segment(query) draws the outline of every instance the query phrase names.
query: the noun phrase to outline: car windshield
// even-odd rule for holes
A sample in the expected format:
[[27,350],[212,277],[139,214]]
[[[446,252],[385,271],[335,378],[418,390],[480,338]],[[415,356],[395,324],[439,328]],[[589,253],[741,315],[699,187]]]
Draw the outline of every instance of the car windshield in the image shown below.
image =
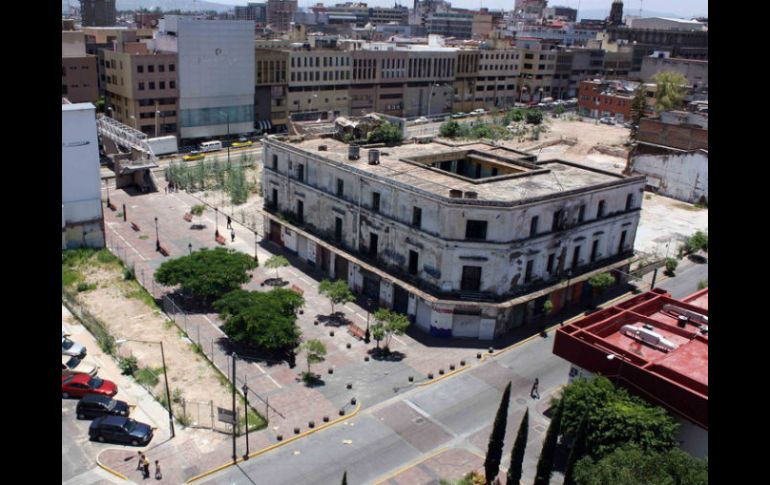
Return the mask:
[[62,348],[65,349],[69,349],[75,344],[72,341],[67,339],[63,339],[62,342]]
[[129,433],[131,433],[136,427],[136,422],[130,419],[128,419],[124,425],[123,428]]
[[116,407],[116,401],[111,399],[107,404],[106,406],[107,410],[111,411],[112,410]]
[[89,381],[89,385],[92,389],[96,389],[99,388],[103,385],[104,381],[101,379],[97,378],[93,378]]
[[81,361],[76,357],[72,357],[67,361],[66,366],[71,369],[75,368],[79,365]]

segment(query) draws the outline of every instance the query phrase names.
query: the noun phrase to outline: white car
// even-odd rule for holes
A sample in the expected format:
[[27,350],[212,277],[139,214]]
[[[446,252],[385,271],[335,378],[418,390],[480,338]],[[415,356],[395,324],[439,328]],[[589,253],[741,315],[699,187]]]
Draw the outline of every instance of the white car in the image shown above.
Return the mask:
[[82,360],[76,357],[62,355],[62,375],[67,375],[75,373],[83,373],[88,374],[93,377],[98,373],[99,366],[88,360]]
[[69,339],[69,334],[66,333],[64,328],[62,328],[62,355],[71,356],[81,358],[85,357],[87,351],[85,347]]
[[476,115],[483,115],[487,112],[482,108],[477,109],[473,110],[471,114]]
[[429,123],[429,120],[425,117],[419,117],[421,118],[417,118],[414,122],[414,124],[422,124]]

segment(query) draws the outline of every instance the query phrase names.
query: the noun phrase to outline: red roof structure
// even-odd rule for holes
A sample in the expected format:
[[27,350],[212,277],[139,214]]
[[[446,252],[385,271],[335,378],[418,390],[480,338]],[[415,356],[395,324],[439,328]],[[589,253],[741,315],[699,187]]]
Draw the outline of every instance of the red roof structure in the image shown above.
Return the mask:
[[680,300],[673,299],[670,294],[660,289],[651,290],[616,305],[591,314],[557,330],[554,342],[553,353],[592,373],[604,375],[629,391],[690,421],[708,431],[708,287]]

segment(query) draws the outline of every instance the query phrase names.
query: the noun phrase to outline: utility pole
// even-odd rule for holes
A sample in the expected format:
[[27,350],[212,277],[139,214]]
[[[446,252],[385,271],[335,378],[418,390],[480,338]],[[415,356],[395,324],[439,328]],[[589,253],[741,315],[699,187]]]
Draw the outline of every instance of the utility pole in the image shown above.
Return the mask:
[[232,434],[232,456],[233,462],[237,462],[236,441],[236,425],[238,417],[236,413],[236,354],[234,351],[232,354],[232,411],[233,415]]

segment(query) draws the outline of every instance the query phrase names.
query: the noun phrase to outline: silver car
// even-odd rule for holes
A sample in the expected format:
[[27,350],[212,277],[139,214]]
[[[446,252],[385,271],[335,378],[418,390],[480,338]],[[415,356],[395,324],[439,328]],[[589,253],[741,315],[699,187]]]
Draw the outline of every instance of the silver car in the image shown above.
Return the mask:
[[81,359],[86,356],[87,351],[85,347],[69,339],[69,335],[62,329],[62,355],[77,357]]

